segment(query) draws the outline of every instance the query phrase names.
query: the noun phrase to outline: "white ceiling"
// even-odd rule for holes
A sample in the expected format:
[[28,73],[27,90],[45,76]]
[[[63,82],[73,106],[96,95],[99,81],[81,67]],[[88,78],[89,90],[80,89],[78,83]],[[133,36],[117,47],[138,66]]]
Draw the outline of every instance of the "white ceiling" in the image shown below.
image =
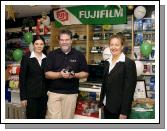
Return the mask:
[[34,6],[24,5],[13,5],[13,9],[15,13],[15,17],[18,18],[22,17],[35,16],[42,14],[42,12],[47,12],[48,13],[52,10],[52,6],[48,5],[38,5]]
[[[42,12],[46,12],[48,13],[54,8],[65,7],[69,7],[73,5],[37,5],[33,6],[29,5],[12,5],[13,7],[13,9],[15,13],[15,18],[18,18],[32,16],[37,16],[42,14]],[[7,16],[6,17],[7,19]]]

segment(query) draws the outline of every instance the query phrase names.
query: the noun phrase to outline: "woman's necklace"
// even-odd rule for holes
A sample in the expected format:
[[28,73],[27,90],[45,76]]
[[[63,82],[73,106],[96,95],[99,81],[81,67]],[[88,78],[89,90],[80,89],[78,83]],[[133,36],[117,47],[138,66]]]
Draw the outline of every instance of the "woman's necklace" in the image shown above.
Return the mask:
[[112,57],[112,64],[115,64],[117,60],[118,60],[120,55],[118,56]]

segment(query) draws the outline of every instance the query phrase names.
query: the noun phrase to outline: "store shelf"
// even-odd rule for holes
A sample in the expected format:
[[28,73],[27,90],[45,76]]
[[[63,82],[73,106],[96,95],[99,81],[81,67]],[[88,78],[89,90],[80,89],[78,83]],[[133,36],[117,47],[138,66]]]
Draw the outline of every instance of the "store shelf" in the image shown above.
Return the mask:
[[8,91],[10,91],[14,93],[20,93],[20,91],[17,87],[17,89],[8,89]]
[[136,61],[142,61],[151,62],[155,62],[155,58],[154,60],[146,59],[133,59]]
[[[50,32],[51,29],[51,26],[47,26],[47,27],[49,31],[45,34],[44,31],[44,25],[40,25],[39,30],[40,28],[40,35],[50,35],[51,34],[51,30]],[[35,26],[33,27],[32,28],[32,35],[36,35],[36,26]],[[29,32],[29,27],[26,27],[25,30]]]
[[149,30],[134,30],[134,32],[155,32],[155,29],[151,29]]
[[79,87],[79,90],[82,91],[93,92],[100,93],[100,88],[97,86],[91,86],[95,88],[91,88]]
[[[134,45],[135,43],[134,50],[135,58],[134,60],[138,61],[142,61],[143,65],[144,65],[144,69],[143,73],[140,77],[141,80],[145,80],[147,85],[146,84],[146,89],[147,97],[154,99],[155,97],[154,93],[156,91],[151,89],[155,89],[155,81],[150,79],[152,79],[152,77],[155,77],[155,26],[154,19],[150,18],[144,18],[139,21],[135,21],[134,24],[134,34],[135,40]],[[144,57],[142,54],[140,49],[142,44],[145,41],[149,41],[153,48],[152,47],[152,51],[148,57]]]
[[143,74],[140,76],[155,76],[155,74]]

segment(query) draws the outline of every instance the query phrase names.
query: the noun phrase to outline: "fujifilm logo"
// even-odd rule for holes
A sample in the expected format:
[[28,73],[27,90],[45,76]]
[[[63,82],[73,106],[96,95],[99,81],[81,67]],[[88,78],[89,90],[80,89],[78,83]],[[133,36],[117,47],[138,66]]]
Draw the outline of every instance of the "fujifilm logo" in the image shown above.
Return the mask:
[[107,10],[103,10],[89,11],[80,11],[79,14],[79,18],[87,18],[85,19],[94,18],[108,18],[119,17],[123,17],[123,8],[119,8],[121,9]]

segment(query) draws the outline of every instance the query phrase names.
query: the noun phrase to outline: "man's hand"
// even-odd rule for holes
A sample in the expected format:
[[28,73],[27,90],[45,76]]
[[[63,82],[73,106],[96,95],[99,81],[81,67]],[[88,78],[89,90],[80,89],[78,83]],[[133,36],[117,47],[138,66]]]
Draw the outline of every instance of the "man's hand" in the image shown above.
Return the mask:
[[22,100],[21,102],[21,106],[24,107],[28,106],[27,105],[27,100]]
[[120,114],[119,119],[127,119],[127,115]]
[[69,79],[74,78],[76,76],[71,73],[63,70],[60,72],[60,76],[61,74],[62,78]]
[[63,78],[68,79],[70,74],[68,72],[64,72],[64,71],[63,69],[60,73],[62,77]]

